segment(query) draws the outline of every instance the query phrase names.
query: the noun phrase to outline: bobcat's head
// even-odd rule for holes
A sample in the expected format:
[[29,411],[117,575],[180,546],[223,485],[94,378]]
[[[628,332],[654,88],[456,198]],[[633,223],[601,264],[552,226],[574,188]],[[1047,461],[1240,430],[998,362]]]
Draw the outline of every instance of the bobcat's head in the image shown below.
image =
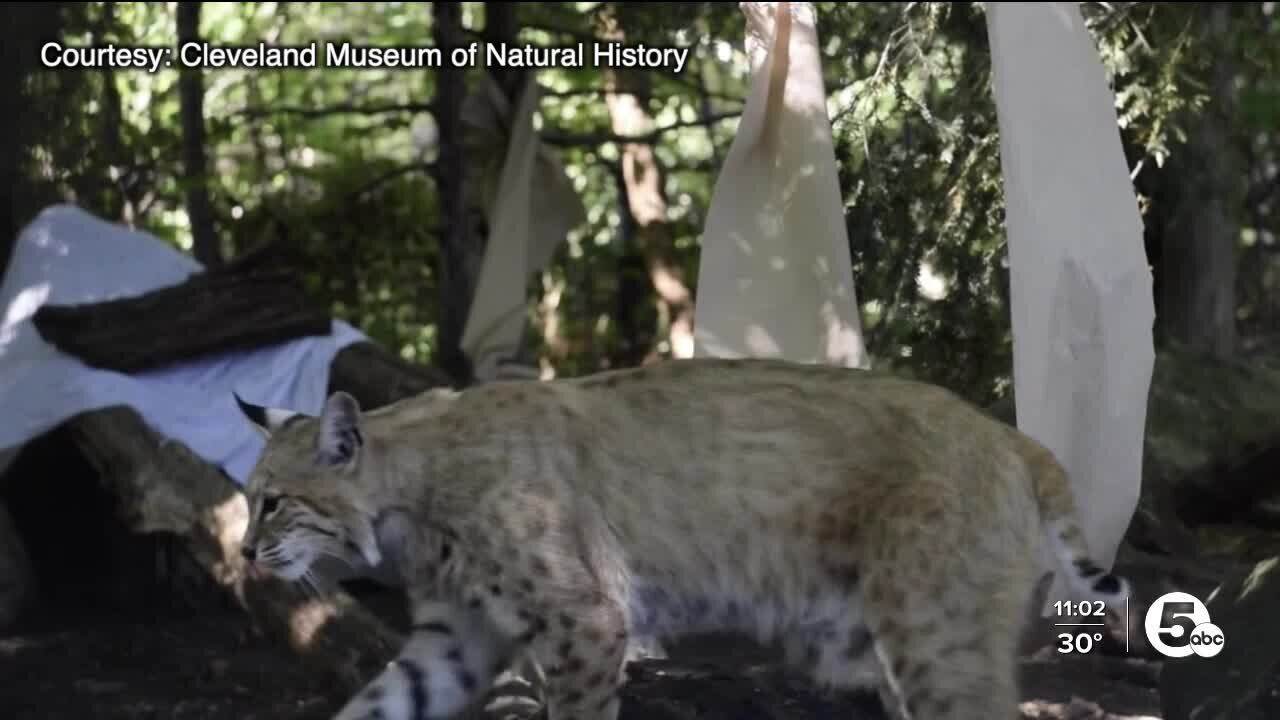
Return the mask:
[[339,391],[328,398],[320,417],[252,405],[235,396],[242,411],[267,438],[266,445],[244,488],[251,517],[240,548],[254,576],[271,575],[288,581],[307,579],[315,561],[329,556],[353,567],[376,566],[381,561],[374,521],[376,513],[361,480],[369,449],[362,428],[362,413],[354,397]]

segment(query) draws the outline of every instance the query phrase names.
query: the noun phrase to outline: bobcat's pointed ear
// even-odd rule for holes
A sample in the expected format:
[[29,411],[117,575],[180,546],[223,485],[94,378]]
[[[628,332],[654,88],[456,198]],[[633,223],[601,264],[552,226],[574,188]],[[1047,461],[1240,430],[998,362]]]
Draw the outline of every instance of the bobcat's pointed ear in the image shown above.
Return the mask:
[[355,398],[348,393],[339,391],[327,398],[321,418],[317,446],[322,462],[332,465],[347,465],[355,459],[364,442],[361,425],[361,410]]
[[291,419],[299,415],[297,412],[285,409],[269,408],[248,403],[233,391],[237,404],[242,412],[264,436],[268,437],[280,429]]

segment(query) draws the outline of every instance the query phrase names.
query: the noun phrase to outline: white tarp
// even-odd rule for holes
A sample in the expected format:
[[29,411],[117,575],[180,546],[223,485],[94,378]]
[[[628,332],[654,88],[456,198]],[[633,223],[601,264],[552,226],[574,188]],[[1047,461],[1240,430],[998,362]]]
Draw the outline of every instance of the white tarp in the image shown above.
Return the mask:
[[[1075,3],[986,3],[1000,135],[1010,264],[1015,390],[1018,427],[1053,450],[1071,474],[1088,544],[1099,564],[1110,566],[1134,512],[1139,494],[1147,399],[1154,359],[1152,278],[1144,251],[1141,220],[1119,134],[1114,101],[1099,55]],[[1062,585],[1054,585],[1048,597],[1061,597]]]
[[474,167],[490,229],[482,265],[461,343],[475,367],[476,378],[482,382],[508,377],[537,376],[536,369],[523,374],[519,366],[504,364],[516,355],[527,320],[528,282],[533,273],[546,267],[557,247],[564,242],[569,232],[586,220],[586,210],[565,172],[557,153],[540,141],[532,120],[542,93],[531,72],[515,109],[489,73],[480,73],[477,89],[468,97],[463,116],[467,136],[468,160]]
[[781,357],[795,361],[858,367],[868,366],[862,334],[822,72],[815,10],[810,3],[742,2],[753,85],[739,126],[716,183],[704,231],[696,304],[696,356],[743,357]]
[[136,295],[182,282],[203,266],[154,236],[103,221],[73,206],[54,206],[42,212],[19,236],[0,290],[0,405],[6,414],[0,424],[0,451],[10,458],[23,444],[81,412],[116,405],[132,405],[156,432],[182,442],[242,485],[263,447],[262,438],[244,419],[233,398],[233,391],[253,403],[319,414],[327,392],[330,362],[341,347],[367,338],[346,324],[335,320],[330,336],[297,339],[251,351],[229,353],[132,375],[93,368],[53,347],[41,337],[30,320],[40,306],[89,303]]

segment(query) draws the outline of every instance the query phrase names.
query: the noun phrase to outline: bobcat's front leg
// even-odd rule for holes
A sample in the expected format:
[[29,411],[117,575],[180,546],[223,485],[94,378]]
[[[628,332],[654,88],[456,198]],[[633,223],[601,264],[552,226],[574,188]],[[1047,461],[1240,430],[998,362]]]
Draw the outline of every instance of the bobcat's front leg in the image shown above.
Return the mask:
[[442,720],[455,717],[490,689],[497,674],[503,671],[511,659],[510,644],[482,611],[444,602],[427,602],[415,607],[413,614],[414,623],[406,642],[396,658],[335,716],[334,720]]

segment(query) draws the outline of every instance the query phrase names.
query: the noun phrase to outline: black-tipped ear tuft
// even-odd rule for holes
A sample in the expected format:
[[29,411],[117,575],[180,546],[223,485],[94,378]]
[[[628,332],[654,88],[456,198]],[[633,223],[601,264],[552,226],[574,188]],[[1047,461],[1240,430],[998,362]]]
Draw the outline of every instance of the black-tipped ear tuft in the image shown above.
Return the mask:
[[298,418],[302,415],[296,411],[261,406],[246,402],[238,393],[232,391],[237,403],[242,412],[263,434],[268,436],[277,431],[294,418]]
[[249,403],[243,400],[239,394],[233,391],[234,396],[238,406],[246,418],[263,430],[267,430],[267,419],[265,410],[263,407]]

